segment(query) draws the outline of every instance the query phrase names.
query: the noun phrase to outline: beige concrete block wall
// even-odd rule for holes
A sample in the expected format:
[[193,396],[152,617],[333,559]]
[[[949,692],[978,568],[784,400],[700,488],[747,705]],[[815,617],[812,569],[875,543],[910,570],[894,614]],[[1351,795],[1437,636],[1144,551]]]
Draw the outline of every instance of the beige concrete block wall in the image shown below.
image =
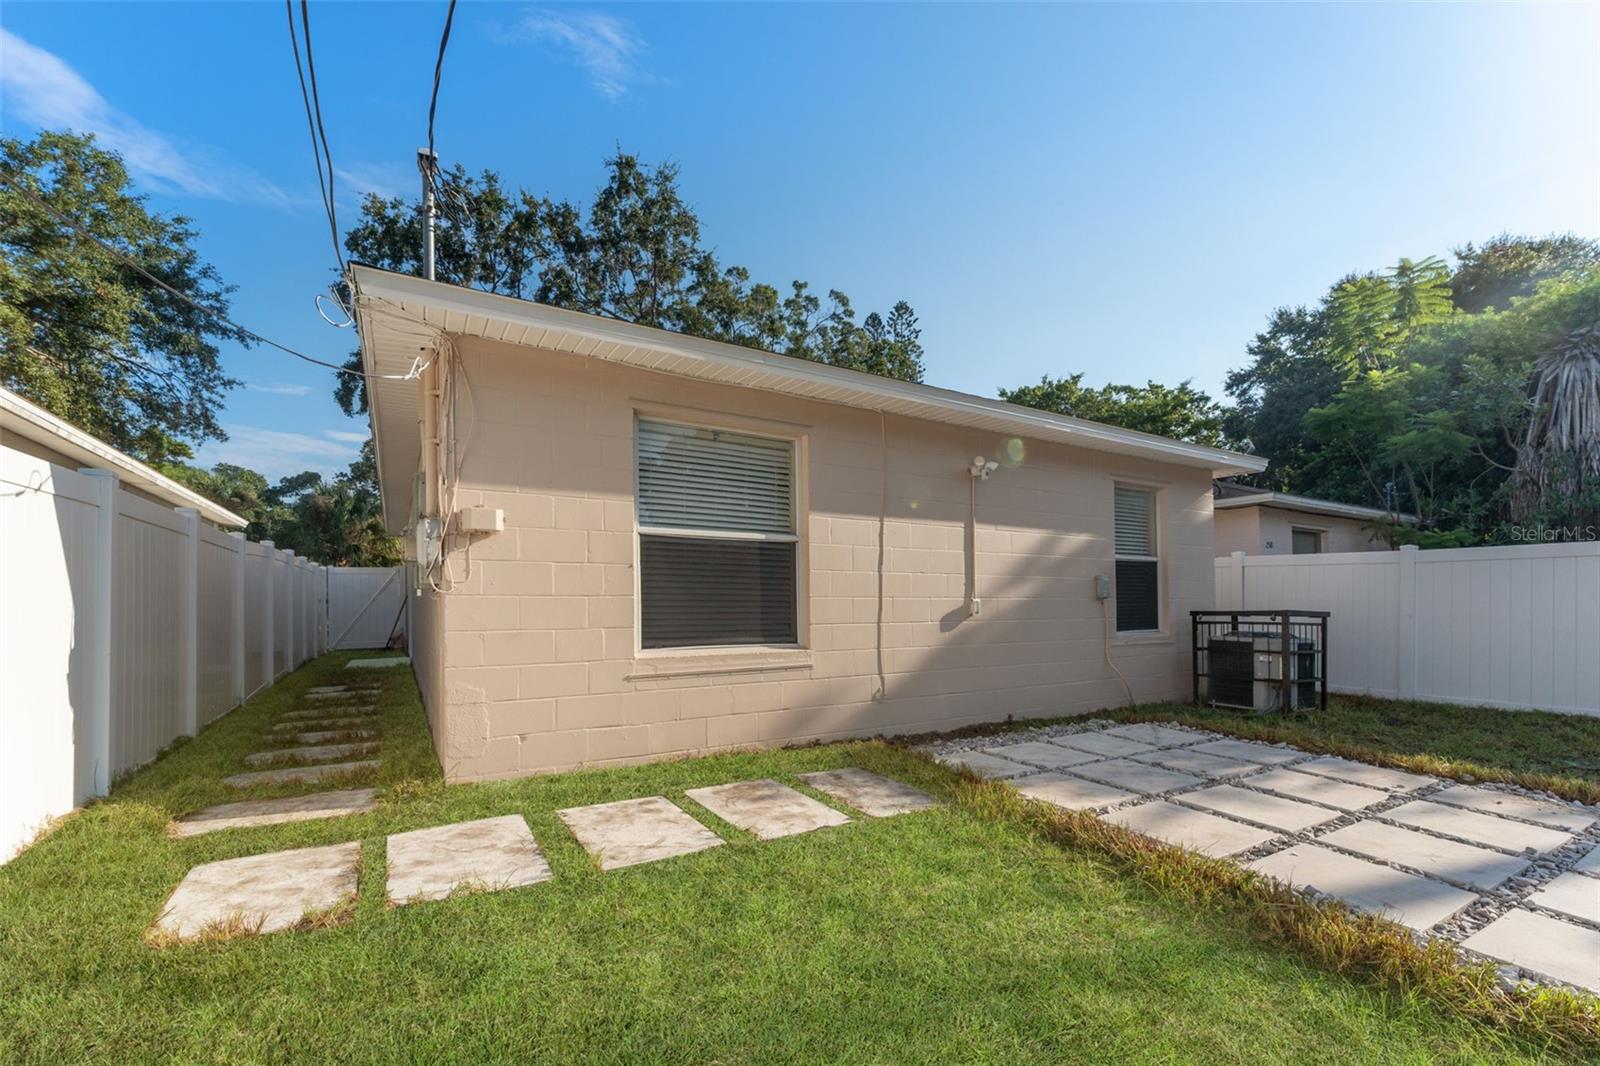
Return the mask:
[[[1112,573],[1112,484],[1120,478],[1159,488],[1166,634],[1112,643],[1112,655],[1140,701],[1188,693],[1188,612],[1214,602],[1210,473],[1032,441],[1009,443],[990,434],[857,410],[630,369],[578,357],[462,337],[459,341],[472,398],[458,506],[482,504],[505,510],[505,532],[448,544],[448,591],[432,601],[438,625],[418,624],[415,640],[442,646],[442,683],[424,685],[446,772],[451,780],[488,779],[595,764],[627,763],[723,748],[939,729],[1014,716],[1077,714],[1127,701],[1105,662],[1102,606],[1092,596],[1093,576]],[[633,425],[636,411],[799,437],[802,458],[801,651],[636,652]],[[979,454],[1017,459],[979,487],[977,529],[968,531],[968,461]],[[966,617],[969,550],[974,558],[982,617]],[[878,594],[880,506],[884,508],[883,599]],[[882,435],[887,437],[888,495],[884,502]]]
[[1297,529],[1315,530],[1323,534],[1322,551],[1332,553],[1390,550],[1388,544],[1368,528],[1369,523],[1356,519],[1332,516],[1308,514],[1269,507],[1260,507],[1260,554],[1292,554],[1292,530]]
[[1218,509],[1214,511],[1214,546],[1217,557],[1226,557],[1237,551],[1249,554],[1261,554],[1260,507]]

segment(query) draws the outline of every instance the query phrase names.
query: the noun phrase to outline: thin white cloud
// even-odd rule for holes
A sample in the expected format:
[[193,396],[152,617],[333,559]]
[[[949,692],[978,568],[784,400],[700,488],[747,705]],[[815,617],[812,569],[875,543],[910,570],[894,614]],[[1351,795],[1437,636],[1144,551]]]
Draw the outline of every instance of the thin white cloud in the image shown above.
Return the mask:
[[92,85],[55,54],[36,46],[0,27],[0,101],[8,113],[45,129],[63,129],[95,134],[102,145],[120,153],[132,174],[154,188],[222,200],[292,206],[303,203],[250,169],[218,161],[209,150],[180,147],[172,138],[149,128],[111,104]]
[[348,193],[353,201],[358,201],[370,193],[387,200],[406,195],[415,195],[421,179],[414,168],[409,169],[397,164],[356,162],[351,164],[340,164],[335,168],[336,190],[342,203]]
[[637,65],[637,58],[645,49],[644,42],[634,35],[622,21],[611,16],[590,12],[537,10],[526,14],[519,24],[520,35],[528,39],[547,43],[563,54],[568,60],[586,71],[594,88],[608,98],[616,99],[627,95],[633,85],[649,81],[649,77]]
[[208,441],[197,450],[194,462],[207,468],[221,462],[254,469],[272,481],[308,470],[314,470],[329,476],[341,472],[358,457],[360,443],[330,439],[337,431],[325,431],[323,436],[244,425],[229,427],[229,439],[225,441]]
[[248,382],[244,384],[246,389],[275,395],[294,396],[302,396],[309,395],[312,391],[311,386],[292,384],[277,384]]
[[333,440],[363,445],[369,438],[370,434],[365,432],[355,432],[327,430],[324,435]]

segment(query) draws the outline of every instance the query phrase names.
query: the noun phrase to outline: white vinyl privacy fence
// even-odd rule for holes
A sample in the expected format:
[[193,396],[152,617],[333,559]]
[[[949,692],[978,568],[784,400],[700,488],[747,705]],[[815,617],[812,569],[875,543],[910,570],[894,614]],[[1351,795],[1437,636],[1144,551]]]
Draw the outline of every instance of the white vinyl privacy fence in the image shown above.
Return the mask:
[[127,488],[108,470],[73,470],[0,446],[0,747],[0,863],[47,821],[108,790],[114,779],[150,760],[180,736],[189,736],[305,661],[328,649],[328,570],[290,553],[216,529],[189,508],[172,509]]
[[386,647],[393,636],[404,632],[405,614],[408,601],[402,567],[338,567],[326,569],[328,602],[327,623],[330,647],[334,649]]
[[1233,557],[1216,560],[1216,608],[1321,610],[1330,612],[1328,647],[1329,689],[1398,698],[1600,715],[1600,542],[1419,551],[1412,546],[1392,552]]

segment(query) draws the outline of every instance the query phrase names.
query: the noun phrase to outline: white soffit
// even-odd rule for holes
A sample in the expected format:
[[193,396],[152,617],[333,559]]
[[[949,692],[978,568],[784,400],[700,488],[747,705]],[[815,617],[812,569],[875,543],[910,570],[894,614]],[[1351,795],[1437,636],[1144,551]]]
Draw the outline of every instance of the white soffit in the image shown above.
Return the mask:
[[[721,342],[712,341],[353,264],[349,270],[356,295],[364,365],[369,375],[405,375],[419,354],[418,321],[443,332],[579,355],[664,373],[949,424],[1205,469],[1215,478],[1265,470],[1265,458],[1196,445],[916,383],[910,383]],[[420,460],[418,382],[371,377],[367,384],[378,443],[387,522],[392,529],[409,518],[411,478]]]

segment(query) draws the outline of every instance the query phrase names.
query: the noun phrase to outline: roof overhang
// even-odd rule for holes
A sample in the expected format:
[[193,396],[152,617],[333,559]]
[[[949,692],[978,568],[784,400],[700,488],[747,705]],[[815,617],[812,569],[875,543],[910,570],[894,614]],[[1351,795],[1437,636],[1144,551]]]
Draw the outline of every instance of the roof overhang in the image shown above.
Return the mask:
[[8,431],[69,457],[83,467],[114,470],[122,482],[175,507],[192,507],[205,519],[220,527],[237,528],[248,524],[247,520],[10,391],[0,387],[0,422]]
[[1188,443],[921,384],[911,383],[736,345],[703,339],[354,264],[350,269],[384,500],[385,521],[391,530],[401,530],[410,517],[414,475],[420,459],[418,382],[406,379],[432,330],[584,356],[657,372],[1022,437],[1203,469],[1215,477],[1261,472],[1268,464],[1264,458]]
[[1264,506],[1304,513],[1369,521],[1387,521],[1415,525],[1418,516],[1406,513],[1393,513],[1383,510],[1288,494],[1264,492],[1258,494],[1215,499],[1213,503],[1214,511],[1247,507]]

